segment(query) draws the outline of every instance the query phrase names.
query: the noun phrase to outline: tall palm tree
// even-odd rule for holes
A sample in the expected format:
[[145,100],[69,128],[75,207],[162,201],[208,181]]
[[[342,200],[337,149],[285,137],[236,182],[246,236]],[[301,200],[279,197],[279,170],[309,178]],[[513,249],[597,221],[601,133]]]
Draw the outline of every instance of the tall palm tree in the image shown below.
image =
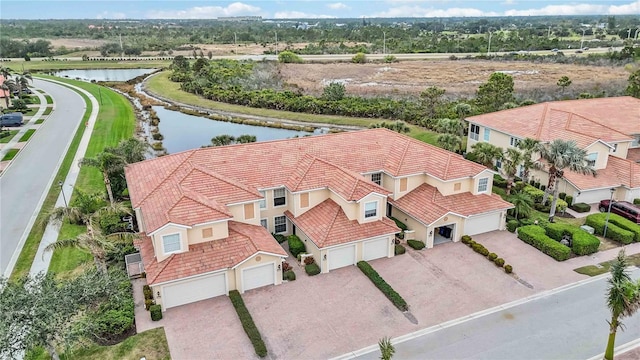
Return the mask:
[[239,136],[235,139],[235,143],[241,144],[248,143],[252,143],[257,141],[257,137],[254,135],[244,134]]
[[224,135],[219,135],[211,139],[211,142],[213,146],[224,146],[233,144],[236,140],[235,137],[227,134],[222,134]]
[[5,78],[5,79],[1,85],[0,83],[0,89],[3,93],[6,92],[6,94],[3,94],[5,99],[6,108],[7,108],[11,107],[9,101],[12,95],[12,93],[17,87],[17,86],[14,80],[12,79]]
[[150,151],[149,143],[139,140],[135,138],[129,138],[129,139],[121,141],[116,148],[108,148],[104,151],[111,152],[124,158],[125,164],[131,164],[145,160]]
[[543,203],[546,203],[550,194],[553,195],[549,218],[550,223],[554,220],[559,189],[558,188],[559,182],[563,177],[566,170],[581,174],[597,176],[596,170],[591,167],[587,162],[585,150],[578,147],[576,142],[572,140],[568,141],[557,139],[548,144],[543,144],[539,146],[541,158],[544,162],[541,166],[546,166],[549,174],[549,181],[543,199]]
[[439,135],[436,140],[439,147],[452,152],[456,151],[460,148],[462,143],[462,139],[458,136],[453,134],[445,133]]
[[614,354],[615,338],[618,328],[622,328],[621,318],[633,316],[632,315],[640,309],[640,280],[634,283],[626,269],[629,264],[625,254],[625,250],[622,249],[612,264],[610,270],[611,276],[607,281],[609,285],[606,292],[607,305],[611,312],[611,320],[609,323],[609,335],[604,358],[610,360],[614,360]]
[[501,148],[489,143],[485,142],[479,142],[472,145],[472,153],[475,161],[488,167],[493,168],[495,160],[501,158],[503,152]]
[[[55,221],[61,221],[66,218],[70,223],[87,225],[91,217],[92,217],[102,209],[104,209],[107,205],[102,196],[96,193],[90,194],[84,192],[77,188],[74,192],[73,201],[66,207],[59,207],[55,208],[45,216],[40,226],[46,226],[48,222]],[[114,212],[125,213],[130,213],[129,209],[125,207],[120,203],[116,203],[115,205],[110,207]]]
[[33,77],[32,76],[29,72],[24,72],[24,73],[15,77],[16,80],[15,80],[18,87],[19,93],[22,94],[23,90],[24,89],[28,87],[29,83],[29,81],[33,81]]
[[528,194],[522,191],[518,191],[513,193],[507,200],[514,205],[515,217],[517,221],[521,215],[525,217],[530,215],[533,209],[534,201],[532,197]]
[[529,182],[530,171],[533,169],[539,169],[539,163],[538,163],[532,159],[534,153],[538,151],[539,145],[539,141],[535,139],[530,138],[526,138],[518,142],[517,146],[523,153],[522,165],[523,171],[522,178],[525,183]]
[[523,154],[516,148],[508,148],[503,154],[503,171],[507,178],[507,183],[506,194],[510,196],[512,186],[519,167],[523,159]]
[[115,204],[110,179],[110,175],[115,173],[122,169],[126,164],[125,159],[121,156],[111,152],[103,151],[96,156],[96,158],[84,158],[80,160],[80,166],[90,166],[98,168],[102,173],[109,200],[112,205]]
[[2,66],[0,66],[0,76],[4,77],[5,80],[10,78],[11,76],[14,72],[11,68]]

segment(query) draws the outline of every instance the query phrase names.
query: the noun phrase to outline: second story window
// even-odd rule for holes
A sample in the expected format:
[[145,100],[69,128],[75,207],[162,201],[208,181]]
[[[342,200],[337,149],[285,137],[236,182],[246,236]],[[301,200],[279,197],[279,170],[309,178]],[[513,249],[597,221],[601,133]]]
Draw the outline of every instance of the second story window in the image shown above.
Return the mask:
[[180,251],[181,249],[180,234],[175,233],[177,234],[166,235],[162,236],[162,241],[164,253],[167,254]]
[[488,187],[488,178],[480,178],[478,182],[478,187],[477,192],[480,193],[486,192]]
[[487,141],[487,143],[490,139],[490,129],[486,128],[484,130],[484,141]]
[[274,202],[274,206],[281,206],[286,205],[286,192],[284,188],[279,188],[281,189],[274,189],[273,192]]
[[379,185],[382,185],[382,173],[375,173],[371,174],[371,181]]
[[377,214],[377,201],[375,201],[371,202],[365,203],[365,208],[364,217],[366,218],[375,217]]
[[472,124],[471,123],[470,130],[470,138],[477,141],[479,138],[480,127],[478,125]]
[[266,204],[265,193],[264,191],[260,191],[261,197],[262,195],[262,200],[260,200],[259,205],[260,209],[262,209],[266,208]]
[[588,167],[589,166],[594,167],[596,163],[598,155],[597,153],[589,153],[586,158]]
[[511,137],[510,140],[510,145],[514,147],[517,147],[520,141],[520,139],[513,137]]

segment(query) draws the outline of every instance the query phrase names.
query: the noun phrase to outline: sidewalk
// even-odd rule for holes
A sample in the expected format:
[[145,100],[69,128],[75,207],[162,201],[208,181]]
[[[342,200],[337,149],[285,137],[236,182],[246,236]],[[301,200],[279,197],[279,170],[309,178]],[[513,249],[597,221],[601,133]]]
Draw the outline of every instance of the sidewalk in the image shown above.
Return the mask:
[[[87,122],[86,127],[75,155],[70,169],[63,183],[61,192],[56,200],[55,207],[59,207],[64,206],[65,197],[70,200],[76,180],[80,171],[79,160],[83,158],[86,152],[99,111],[99,104],[96,98],[92,94],[81,88],[54,80],[46,79],[47,81],[71,88],[82,93],[88,97],[92,104],[92,111],[90,117]],[[58,237],[60,228],[60,222],[48,223],[41,240],[30,271],[30,276],[34,276],[41,272],[47,272],[52,258],[53,252],[49,251],[45,251],[45,248],[56,241]],[[52,183],[55,176],[55,172],[50,179]],[[48,187],[49,189],[53,184]]]

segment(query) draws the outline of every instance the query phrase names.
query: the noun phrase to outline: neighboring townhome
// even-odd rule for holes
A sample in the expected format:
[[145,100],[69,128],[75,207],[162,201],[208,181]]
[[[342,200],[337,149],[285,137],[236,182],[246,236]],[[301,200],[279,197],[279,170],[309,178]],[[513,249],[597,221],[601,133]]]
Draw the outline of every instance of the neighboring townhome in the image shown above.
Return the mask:
[[462,235],[505,229],[506,210],[513,206],[491,193],[494,172],[455,154],[386,129],[373,129],[360,131],[266,142],[196,149],[133,164],[126,167],[126,178],[142,239],[138,243],[147,279],[157,301],[164,309],[225,294],[235,289],[241,292],[282,282],[282,263],[288,255],[271,234],[296,234],[304,243],[324,273],[365,260],[394,256],[395,234],[401,231],[388,216],[393,216],[410,227],[407,236],[425,242],[428,248],[445,241],[458,241]]
[[[578,146],[586,150],[588,161],[597,172],[597,176],[582,175],[569,171],[564,171],[564,178],[560,183],[559,191],[573,196],[574,202],[595,203],[601,200],[610,198],[612,188],[614,199],[631,201],[635,198],[640,198],[640,126],[640,100],[632,97],[616,97],[548,102],[466,118],[469,122],[469,132],[467,146],[468,152],[476,142],[488,142],[504,149],[515,146],[523,139],[532,138],[544,143],[558,139],[575,141]],[[531,175],[545,185],[548,181],[548,173],[541,171],[533,171]]]

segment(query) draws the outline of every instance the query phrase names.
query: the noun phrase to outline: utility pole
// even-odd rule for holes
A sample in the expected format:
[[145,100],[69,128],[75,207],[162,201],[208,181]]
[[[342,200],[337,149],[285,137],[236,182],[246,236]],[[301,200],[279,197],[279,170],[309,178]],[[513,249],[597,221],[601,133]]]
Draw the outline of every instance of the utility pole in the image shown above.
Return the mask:
[[275,54],[277,57],[278,53],[278,42],[277,31],[275,31]]
[[582,36],[581,40],[580,49],[583,49],[584,37],[586,29],[582,29]]
[[492,33],[493,32],[489,31],[489,36],[488,45],[487,56],[491,55],[490,54],[491,46]]

